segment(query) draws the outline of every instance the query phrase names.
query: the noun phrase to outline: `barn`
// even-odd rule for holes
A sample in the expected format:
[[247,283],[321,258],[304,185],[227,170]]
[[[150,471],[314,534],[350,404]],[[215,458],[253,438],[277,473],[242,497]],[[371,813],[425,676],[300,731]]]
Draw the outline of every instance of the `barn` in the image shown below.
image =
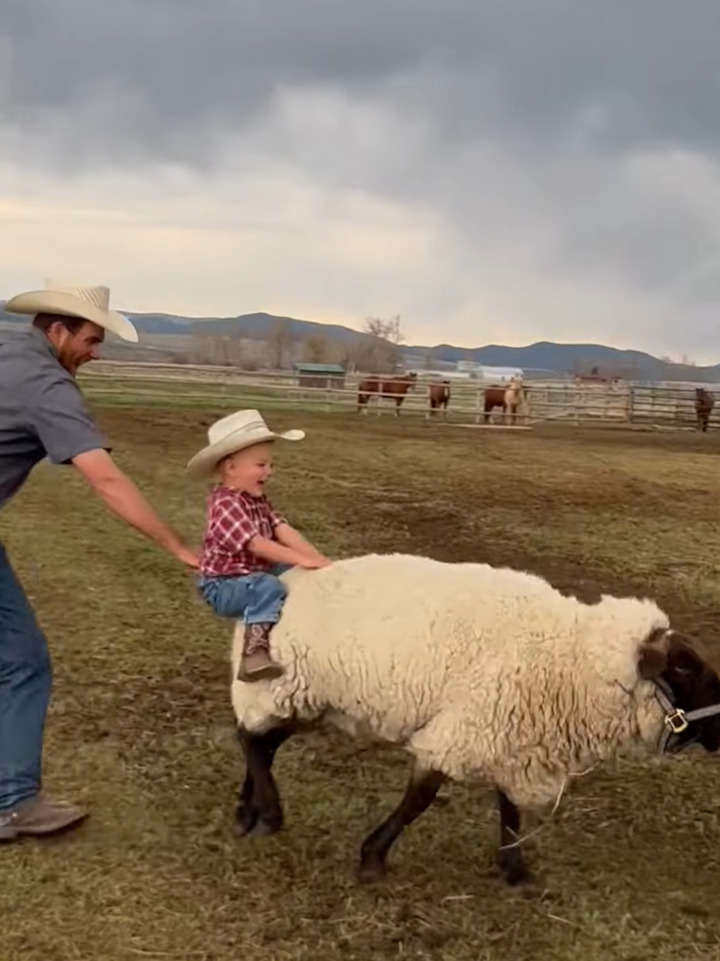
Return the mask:
[[296,363],[293,368],[297,376],[298,385],[302,387],[332,389],[343,389],[345,385],[345,370],[341,365],[331,364],[305,363]]

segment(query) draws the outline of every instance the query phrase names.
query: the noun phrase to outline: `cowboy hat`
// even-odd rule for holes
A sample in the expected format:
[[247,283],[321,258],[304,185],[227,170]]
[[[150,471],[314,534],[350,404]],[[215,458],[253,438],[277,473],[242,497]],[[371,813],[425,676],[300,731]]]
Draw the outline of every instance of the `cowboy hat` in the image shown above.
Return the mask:
[[187,465],[187,472],[195,479],[207,478],[212,474],[219,461],[231,454],[256,444],[273,441],[278,438],[290,441],[299,441],[305,437],[305,431],[295,429],[280,433],[271,431],[258,411],[250,409],[235,412],[213,423],[208,430],[208,445],[191,458]]
[[18,294],[4,305],[4,309],[10,313],[33,314],[45,313],[76,317],[90,321],[114,333],[126,341],[137,342],[139,338],[136,329],[129,319],[117,312],[109,310],[109,288],[105,286],[85,287],[70,287],[52,280],[46,280],[44,289]]

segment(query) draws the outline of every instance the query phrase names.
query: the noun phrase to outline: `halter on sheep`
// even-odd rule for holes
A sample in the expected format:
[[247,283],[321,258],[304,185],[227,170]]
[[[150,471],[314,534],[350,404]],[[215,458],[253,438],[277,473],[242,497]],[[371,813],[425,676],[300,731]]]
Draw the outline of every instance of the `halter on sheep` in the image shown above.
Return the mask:
[[271,769],[276,750],[292,733],[320,723],[403,747],[416,760],[410,781],[399,807],[362,843],[360,877],[369,881],[384,874],[387,854],[401,832],[429,807],[445,779],[490,782],[496,786],[501,818],[499,863],[508,883],[528,878],[520,846],[520,807],[540,808],[557,801],[569,779],[636,744],[680,749],[696,741],[713,753],[720,745],[720,680],[692,643],[670,629],[668,618],[652,601],[606,597],[597,605],[585,605],[530,574],[476,564],[441,564],[426,558],[372,555],[344,560],[318,572],[291,571],[285,577],[290,588],[282,620],[273,632],[276,657],[286,666],[285,678],[251,685],[233,682],[231,694],[248,767],[236,814],[239,833],[255,836],[273,833],[283,826],[282,806]]

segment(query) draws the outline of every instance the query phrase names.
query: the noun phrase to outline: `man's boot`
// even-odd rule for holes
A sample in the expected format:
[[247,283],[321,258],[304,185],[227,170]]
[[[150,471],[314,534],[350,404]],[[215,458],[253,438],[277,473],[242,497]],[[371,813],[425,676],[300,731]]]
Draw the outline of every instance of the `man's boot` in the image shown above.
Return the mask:
[[270,623],[256,623],[245,626],[243,651],[237,677],[239,681],[250,682],[279,678],[284,672],[282,667],[271,659],[269,652],[269,634],[274,625]]
[[15,808],[5,811],[0,811],[0,843],[13,841],[24,836],[44,836],[63,832],[80,824],[87,816],[87,811],[63,801],[53,801],[39,793],[31,798],[18,804]]

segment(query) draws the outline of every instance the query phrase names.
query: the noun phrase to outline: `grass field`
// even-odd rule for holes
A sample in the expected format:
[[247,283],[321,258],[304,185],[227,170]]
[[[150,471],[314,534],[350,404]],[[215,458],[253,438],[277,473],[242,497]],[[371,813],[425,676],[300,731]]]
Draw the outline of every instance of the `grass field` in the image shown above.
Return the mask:
[[[244,770],[234,742],[228,696],[228,625],[215,621],[194,596],[191,577],[102,510],[72,472],[41,465],[19,497],[0,514],[0,531],[50,636],[55,666],[55,686],[47,737],[46,789],[88,802],[93,816],[74,836],[2,848],[0,960],[45,961],[160,959],[303,961],[331,959],[432,958],[444,961],[570,961],[578,958],[668,961],[720,957],[720,760],[697,757],[594,771],[574,784],[556,813],[528,842],[528,856],[539,880],[534,896],[503,888],[495,877],[496,817],[492,794],[454,785],[400,840],[391,853],[389,879],[374,887],[357,886],[353,874],[360,839],[396,804],[407,774],[403,756],[320,735],[286,745],[275,766],[286,809],[285,832],[266,841],[242,842],[232,834],[233,797]],[[276,503],[325,551],[336,556],[373,550],[421,552],[446,560],[480,560],[525,567],[589,598],[602,591],[650,593],[720,657],[720,574],[717,482],[720,445],[718,437],[549,428],[513,434],[348,416],[282,412],[271,424],[308,428],[307,442],[281,451],[272,490]],[[182,468],[217,412],[174,408],[146,410],[103,405],[95,407],[119,460],[173,523],[196,541],[202,524],[203,492],[186,481]]]

